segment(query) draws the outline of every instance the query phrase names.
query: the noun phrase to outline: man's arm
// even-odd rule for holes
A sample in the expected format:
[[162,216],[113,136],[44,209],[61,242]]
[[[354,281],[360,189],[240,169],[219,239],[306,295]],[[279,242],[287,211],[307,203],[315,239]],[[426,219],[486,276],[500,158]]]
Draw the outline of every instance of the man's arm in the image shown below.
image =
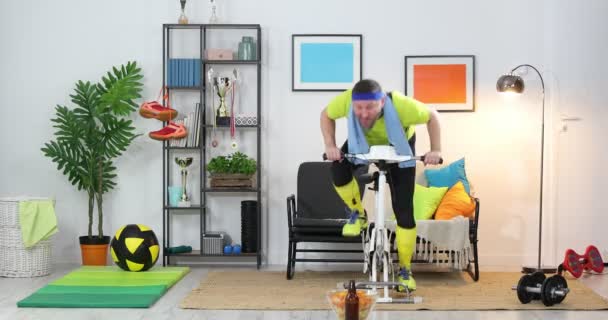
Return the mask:
[[342,159],[341,151],[337,148],[335,140],[335,120],[328,117],[327,113],[326,108],[321,112],[320,119],[320,124],[325,146],[325,152],[328,159],[333,161]]
[[439,115],[436,110],[429,110],[429,120],[427,123],[427,128],[429,136],[430,141],[430,145],[431,151],[425,155],[425,164],[439,164],[441,156],[441,130],[440,126]]

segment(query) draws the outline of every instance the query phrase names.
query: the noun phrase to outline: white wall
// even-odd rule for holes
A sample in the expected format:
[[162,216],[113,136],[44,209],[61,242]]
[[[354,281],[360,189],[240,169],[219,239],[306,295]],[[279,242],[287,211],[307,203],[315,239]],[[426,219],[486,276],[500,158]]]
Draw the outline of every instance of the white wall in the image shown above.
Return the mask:
[[[521,264],[535,262],[537,221],[539,144],[539,97],[532,94],[513,100],[503,99],[494,89],[497,76],[524,62],[544,68],[554,55],[569,44],[556,41],[553,26],[559,24],[570,8],[555,7],[548,11],[545,6],[554,2],[513,1],[506,3],[476,0],[462,1],[363,1],[258,1],[232,0],[223,4],[221,15],[230,23],[260,23],[263,29],[263,143],[264,213],[268,227],[266,231],[267,263],[282,264],[286,261],[287,243],[285,197],[295,191],[297,166],[301,161],[318,160],[323,148],[318,121],[319,113],[333,93],[291,93],[291,35],[295,33],[363,33],[363,76],[378,79],[385,89],[404,90],[403,61],[405,55],[472,54],[476,56],[476,113],[442,114],[443,155],[448,162],[466,157],[467,171],[481,201],[480,254],[483,267],[503,266],[516,268]],[[145,97],[149,99],[155,96],[161,82],[162,23],[174,23],[178,15],[178,1],[116,1],[93,2],[63,0],[4,2],[0,5],[0,72],[1,122],[0,193],[56,196],[60,231],[55,240],[55,260],[79,261],[76,237],[86,230],[86,196],[74,189],[39,149],[53,132],[50,121],[56,104],[67,104],[75,80],[97,80],[108,67],[137,59],[145,74]],[[118,162],[119,187],[105,197],[106,234],[125,223],[145,222],[161,234],[162,159],[160,144],[142,136]],[[601,77],[587,83],[576,68],[557,68],[555,78],[579,75],[578,81],[594,89],[587,92],[592,96],[603,89]],[[207,1],[189,0],[187,13],[192,23],[204,23],[208,16]],[[572,33],[588,40],[584,44],[600,41],[599,33],[577,31],[588,16],[570,16],[568,23]],[[145,133],[158,128],[158,123],[133,116],[139,132]],[[428,149],[426,129],[419,128],[418,152]],[[585,13],[599,19],[607,6],[596,0],[597,9]],[[567,62],[577,62],[576,54],[587,49],[570,48],[575,56]],[[538,82],[532,80],[528,83],[529,93],[538,88]],[[339,124],[338,141],[345,138],[344,125]],[[595,56],[597,64],[606,67],[602,57]],[[606,22],[600,22],[599,29],[606,30]],[[587,4],[575,4],[580,10]]]
[[[560,10],[550,10],[554,32],[548,38],[549,48],[559,48],[549,52],[550,67],[546,70],[545,79],[549,85],[551,102],[555,107],[553,120],[554,153],[553,169],[551,176],[554,199],[550,199],[553,206],[552,215],[544,220],[546,224],[543,249],[544,261],[561,260],[566,249],[571,248],[582,254],[587,246],[591,244],[597,246],[605,257],[608,255],[608,237],[605,236],[608,217],[605,213],[608,209],[608,205],[603,201],[608,184],[607,175],[604,168],[608,160],[608,150],[602,140],[607,132],[608,111],[606,104],[608,93],[602,87],[608,64],[605,59],[608,55],[608,30],[605,20],[599,12],[608,12],[608,3],[604,1],[587,1],[584,6],[566,1],[559,1]],[[576,119],[576,121],[561,121],[563,116]],[[568,25],[565,21],[575,21],[575,29]]]

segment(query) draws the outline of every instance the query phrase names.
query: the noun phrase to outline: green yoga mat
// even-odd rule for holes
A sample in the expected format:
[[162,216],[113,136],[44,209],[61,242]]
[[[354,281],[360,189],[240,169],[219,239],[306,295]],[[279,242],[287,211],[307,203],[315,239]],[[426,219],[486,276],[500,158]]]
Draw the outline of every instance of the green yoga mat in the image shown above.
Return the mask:
[[128,272],[114,266],[105,266],[98,267],[86,266],[73,271],[65,276],[50,283],[33,294],[17,303],[18,307],[46,307],[69,308],[147,308],[153,304],[172,286],[189,272],[189,267],[174,267],[156,268],[143,272]]

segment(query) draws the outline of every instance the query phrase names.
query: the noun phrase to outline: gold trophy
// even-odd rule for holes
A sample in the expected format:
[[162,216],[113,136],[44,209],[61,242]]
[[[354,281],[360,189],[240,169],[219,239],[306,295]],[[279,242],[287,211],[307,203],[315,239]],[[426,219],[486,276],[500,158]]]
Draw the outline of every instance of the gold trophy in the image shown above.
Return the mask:
[[226,125],[226,126],[230,124],[230,114],[228,111],[225,100],[226,95],[232,88],[233,84],[233,80],[228,77],[213,77],[213,85],[220,99],[219,107],[217,108],[216,117],[216,124],[219,125]]
[[182,188],[183,192],[177,207],[188,207],[191,205],[190,200],[187,194],[186,185],[188,184],[186,183],[188,172],[186,168],[192,164],[193,158],[191,157],[175,157],[175,161],[181,168]]

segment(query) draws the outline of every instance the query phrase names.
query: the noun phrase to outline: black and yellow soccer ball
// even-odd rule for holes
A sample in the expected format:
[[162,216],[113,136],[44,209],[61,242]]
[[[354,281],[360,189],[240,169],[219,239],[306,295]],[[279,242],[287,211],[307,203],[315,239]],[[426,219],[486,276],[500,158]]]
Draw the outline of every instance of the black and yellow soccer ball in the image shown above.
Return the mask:
[[140,224],[130,224],[118,229],[110,244],[111,248],[111,254],[114,262],[121,268],[127,271],[145,271],[151,268],[157,261],[159,253],[159,244],[155,233],[147,226]]

